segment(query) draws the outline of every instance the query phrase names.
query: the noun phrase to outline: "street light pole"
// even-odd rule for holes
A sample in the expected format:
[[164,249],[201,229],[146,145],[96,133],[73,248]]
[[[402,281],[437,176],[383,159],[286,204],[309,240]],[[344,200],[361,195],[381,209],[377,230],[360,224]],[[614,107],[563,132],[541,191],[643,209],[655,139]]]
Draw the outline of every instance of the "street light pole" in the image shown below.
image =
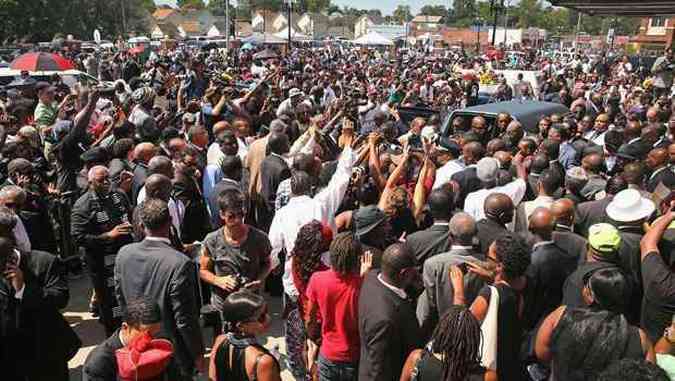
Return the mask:
[[229,0],[225,0],[225,15],[226,43],[226,47],[228,52],[229,52],[230,42],[230,27],[229,6]]
[[288,52],[290,55],[291,45],[291,37],[292,39],[291,32],[291,27],[292,23],[291,19],[292,1],[293,0],[288,0],[288,9],[287,13],[288,17]]
[[120,0],[121,4],[122,23],[122,26],[123,34],[126,35],[127,28],[126,27],[126,21],[125,4],[125,0]]

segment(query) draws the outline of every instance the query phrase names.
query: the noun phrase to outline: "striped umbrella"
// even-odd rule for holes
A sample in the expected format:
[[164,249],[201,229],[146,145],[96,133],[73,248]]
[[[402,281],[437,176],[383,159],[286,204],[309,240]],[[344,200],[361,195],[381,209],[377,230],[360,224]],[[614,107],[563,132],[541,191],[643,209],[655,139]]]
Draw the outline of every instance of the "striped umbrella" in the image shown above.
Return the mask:
[[32,71],[62,71],[71,69],[75,69],[74,64],[69,60],[57,54],[40,52],[38,53],[27,53],[20,56],[13,60],[10,64],[10,69]]

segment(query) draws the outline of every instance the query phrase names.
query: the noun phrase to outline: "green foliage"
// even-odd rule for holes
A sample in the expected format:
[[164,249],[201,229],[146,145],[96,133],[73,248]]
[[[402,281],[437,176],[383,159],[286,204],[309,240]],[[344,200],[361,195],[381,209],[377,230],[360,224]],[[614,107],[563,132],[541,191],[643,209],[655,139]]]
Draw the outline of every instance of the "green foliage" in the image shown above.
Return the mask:
[[8,43],[22,41],[36,42],[41,41],[49,41],[58,33],[65,35],[72,34],[76,39],[91,40],[94,29],[100,29],[103,39],[113,39],[123,33],[122,5],[126,18],[127,32],[135,32],[139,34],[147,33],[149,11],[154,10],[154,1],[146,0],[0,0],[0,43]]
[[177,0],[176,3],[180,8],[189,7],[195,9],[203,9],[205,8],[205,4],[203,0]]
[[403,24],[410,21],[413,17],[411,11],[410,6],[406,5],[398,5],[394,11],[393,12],[393,21],[399,24]]
[[444,17],[448,17],[448,11],[446,7],[442,5],[426,5],[421,8],[419,13],[417,14],[419,15],[440,16]]

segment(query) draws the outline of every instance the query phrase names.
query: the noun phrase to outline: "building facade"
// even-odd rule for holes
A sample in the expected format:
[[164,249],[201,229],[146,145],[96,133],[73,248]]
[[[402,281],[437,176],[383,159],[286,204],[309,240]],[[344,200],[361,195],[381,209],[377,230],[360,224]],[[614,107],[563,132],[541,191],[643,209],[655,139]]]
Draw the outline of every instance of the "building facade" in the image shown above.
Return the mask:
[[642,18],[638,35],[631,38],[630,41],[638,52],[647,52],[652,51],[660,53],[667,47],[673,47],[675,34],[675,17],[661,16],[659,17]]

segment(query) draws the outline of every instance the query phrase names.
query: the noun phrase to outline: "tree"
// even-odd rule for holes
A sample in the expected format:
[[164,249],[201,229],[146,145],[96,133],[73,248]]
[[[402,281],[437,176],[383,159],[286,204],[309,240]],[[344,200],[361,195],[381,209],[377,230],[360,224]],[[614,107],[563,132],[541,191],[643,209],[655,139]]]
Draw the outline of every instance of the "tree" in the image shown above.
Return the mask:
[[453,0],[453,10],[452,15],[455,20],[463,19],[467,18],[471,18],[475,16],[476,8],[476,0]]
[[518,21],[517,26],[520,28],[528,28],[537,26],[539,21],[542,14],[542,10],[541,5],[538,0],[521,0],[516,10]]
[[205,5],[203,0],[177,0],[175,4],[181,8],[205,9]]
[[378,18],[382,18],[382,15],[381,10],[377,9],[371,9],[366,11],[367,15],[373,17]]
[[446,7],[442,5],[426,5],[421,8],[419,13],[417,14],[419,15],[438,16],[447,17],[448,15],[448,11]]
[[394,11],[393,12],[393,17],[394,21],[400,24],[403,24],[409,22],[413,17],[410,8],[410,6],[406,5],[398,5]]
[[330,0],[305,0],[306,6],[306,11],[317,13],[325,11],[330,8]]

